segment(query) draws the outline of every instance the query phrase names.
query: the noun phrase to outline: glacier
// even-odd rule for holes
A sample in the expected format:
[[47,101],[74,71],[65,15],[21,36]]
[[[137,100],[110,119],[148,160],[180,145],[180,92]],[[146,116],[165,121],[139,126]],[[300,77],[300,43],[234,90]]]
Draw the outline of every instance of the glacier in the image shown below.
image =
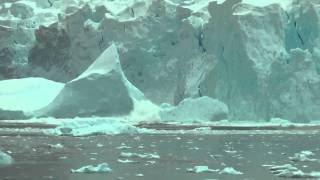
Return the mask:
[[[56,96],[52,101],[37,107],[32,114],[36,116],[52,116],[58,118],[66,118],[100,116],[121,116],[138,121],[140,116],[144,116],[143,121],[153,121],[165,119],[163,113],[169,111],[178,111],[186,100],[196,100],[205,97],[221,102],[218,106],[214,103],[207,108],[214,112],[220,110],[223,115],[214,120],[247,121],[258,122],[271,120],[275,118],[285,119],[294,122],[305,123],[320,119],[320,90],[320,49],[319,32],[320,2],[316,0],[289,0],[281,1],[227,0],[223,1],[205,0],[127,0],[123,1],[79,0],[55,1],[51,4],[46,1],[17,0],[12,2],[0,2],[0,80],[0,85],[6,81],[36,77],[63,84],[63,88],[59,94],[48,91],[48,97]],[[206,121],[213,120],[202,113],[208,104],[193,108],[185,108],[177,118],[169,117],[171,121],[192,121],[197,118]],[[111,57],[110,63],[102,67],[96,62],[104,56],[111,56],[116,51],[117,57]],[[104,82],[98,81],[112,75],[118,78],[111,82],[112,78]],[[18,115],[30,109],[18,108]],[[99,72],[91,72],[90,68],[94,65]],[[11,103],[5,103],[6,107],[0,106],[5,111]],[[193,111],[198,117],[189,118]],[[0,100],[8,97],[0,93]],[[33,98],[42,99],[36,95],[32,95]],[[101,102],[109,98],[110,102]],[[118,61],[115,66],[112,61]]]

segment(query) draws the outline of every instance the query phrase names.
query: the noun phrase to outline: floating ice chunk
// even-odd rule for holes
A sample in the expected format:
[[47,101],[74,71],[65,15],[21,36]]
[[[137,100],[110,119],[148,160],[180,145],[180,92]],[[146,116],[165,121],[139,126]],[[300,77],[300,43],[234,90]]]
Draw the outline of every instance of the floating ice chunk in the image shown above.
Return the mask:
[[208,172],[206,173],[218,172],[219,170],[220,169],[215,170],[213,169],[209,169],[209,167],[207,166],[196,166],[192,168],[187,168],[187,172],[195,173],[199,173]]
[[200,148],[195,146],[196,147],[190,147],[189,150],[200,150]]
[[307,156],[314,156],[315,154],[313,152],[309,151],[301,151],[300,155],[301,154],[303,154]]
[[137,161],[135,161],[127,159],[118,159],[118,162],[121,163],[140,163]]
[[69,157],[63,156],[62,156],[57,159],[67,159]]
[[75,170],[73,169],[71,169],[71,172],[74,173],[108,173],[112,171],[112,170],[107,163],[103,163],[101,164],[95,165],[97,166],[91,165],[85,166]]
[[138,154],[134,153],[126,152],[121,152],[120,157],[123,158],[134,158],[139,157]]
[[276,176],[290,178],[319,178],[320,176],[320,172],[318,172],[314,171],[310,173],[306,173],[294,166],[290,164],[284,164],[286,165],[274,166],[273,166],[269,168],[271,172],[272,173],[276,175]]
[[238,152],[235,150],[224,150],[224,152],[232,154],[236,154]]
[[131,147],[127,146],[123,143],[122,142],[121,146],[119,146],[115,149],[121,149],[119,150],[126,149],[131,149]]
[[320,178],[320,172],[318,171],[313,171],[309,174],[311,177]]
[[154,153],[147,153],[141,154],[135,153],[125,152],[121,152],[120,157],[123,158],[135,158],[150,159],[160,159],[160,156],[158,154]]
[[50,149],[51,148],[53,148],[60,149],[65,147],[61,144],[59,143],[57,144],[49,144]]
[[104,145],[100,143],[99,144],[98,142],[97,147],[104,147]]
[[289,157],[290,160],[298,162],[296,161],[300,161],[302,162],[309,161],[314,162],[316,161],[320,161],[317,159],[312,158],[312,156],[316,155],[313,152],[309,151],[302,151],[299,153],[295,153],[293,157]]
[[12,157],[6,153],[5,153],[1,151],[0,152],[0,167],[2,166],[6,166],[11,165],[14,161]]
[[237,170],[236,170],[232,167],[227,167],[225,168],[219,172],[219,174],[223,174],[236,175],[242,175],[243,173]]

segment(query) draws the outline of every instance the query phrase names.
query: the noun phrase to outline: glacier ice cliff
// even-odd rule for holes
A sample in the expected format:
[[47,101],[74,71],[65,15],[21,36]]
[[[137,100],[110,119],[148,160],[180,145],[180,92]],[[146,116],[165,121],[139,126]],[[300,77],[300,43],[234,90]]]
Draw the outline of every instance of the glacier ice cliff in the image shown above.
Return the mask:
[[[320,83],[320,35],[320,2],[316,0],[291,0],[285,7],[283,2],[259,5],[246,0],[228,0],[224,1],[204,0],[128,0],[124,1],[94,0],[69,0],[65,4],[58,0],[50,4],[43,1],[17,0],[8,3],[0,2],[0,79],[20,78],[34,76],[48,79],[69,84],[78,84],[73,80],[83,73],[112,43],[117,46],[121,65],[125,77],[149,99],[156,104],[168,103],[176,106],[185,99],[207,96],[225,103],[228,109],[229,119],[236,120],[269,120],[273,118],[280,118],[298,122],[306,122],[320,118]],[[129,101],[123,110],[127,112],[132,109]]]

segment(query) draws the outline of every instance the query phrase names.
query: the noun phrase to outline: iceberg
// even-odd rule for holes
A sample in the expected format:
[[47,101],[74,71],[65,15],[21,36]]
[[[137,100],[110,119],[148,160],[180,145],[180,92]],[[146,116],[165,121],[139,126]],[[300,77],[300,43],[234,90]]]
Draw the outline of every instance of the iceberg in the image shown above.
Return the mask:
[[108,163],[102,163],[95,166],[96,165],[90,165],[84,166],[78,169],[71,169],[71,172],[74,173],[110,173],[112,170],[109,165]]
[[59,118],[90,117],[93,116],[121,116],[128,115],[134,108],[134,100],[143,99],[143,94],[127,80],[122,70],[116,46],[112,45],[106,49],[89,68],[76,78],[68,82],[54,100],[46,107],[36,112],[41,116],[49,116]]
[[22,79],[16,79],[6,80],[0,81],[0,119],[4,119],[8,120],[13,119],[24,119],[28,117],[28,116],[32,116],[32,112],[48,105],[57,95],[61,91],[65,84],[55,82],[41,78],[24,78]]

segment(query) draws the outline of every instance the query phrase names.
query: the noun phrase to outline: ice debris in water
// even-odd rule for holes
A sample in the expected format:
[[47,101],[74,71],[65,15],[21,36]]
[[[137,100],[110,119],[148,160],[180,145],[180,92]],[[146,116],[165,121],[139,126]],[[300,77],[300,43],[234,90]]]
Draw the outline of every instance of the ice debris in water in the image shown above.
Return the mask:
[[273,174],[279,177],[294,178],[320,178],[320,172],[318,172],[314,171],[310,173],[306,173],[294,166],[290,164],[284,164],[286,165],[273,166],[269,168],[272,174]]
[[60,143],[56,144],[49,144],[49,147],[51,148],[60,149],[65,147],[61,144]]
[[160,159],[160,156],[158,154],[154,153],[146,153],[142,154],[127,152],[121,152],[120,157],[123,158],[135,158],[150,159]]
[[103,163],[96,165],[97,166],[91,165],[84,166],[78,169],[71,169],[71,172],[74,173],[108,173],[112,171],[113,170],[109,167],[108,163]]
[[310,162],[320,161],[317,159],[312,158],[315,154],[313,152],[309,151],[302,151],[299,153],[295,153],[293,157],[289,157],[289,159],[293,161],[297,162],[301,161],[299,162],[312,161]]
[[187,168],[187,172],[194,173],[200,173],[207,172],[209,173],[214,172],[218,172],[219,170],[218,168],[217,170],[211,169],[207,166],[195,166],[192,168]]
[[225,168],[219,172],[219,174],[223,174],[236,175],[242,175],[243,173],[237,170],[236,170],[232,167],[227,167]]
[[127,159],[121,160],[123,159],[118,159],[118,162],[121,163],[140,163],[137,161],[135,161]]
[[106,117],[104,118],[96,117],[94,118],[76,118],[72,120],[74,121],[66,121],[62,124],[60,125],[56,128],[52,130],[45,131],[45,133],[52,135],[62,135],[79,136],[83,136],[101,134],[107,134],[111,135],[122,134],[132,134],[139,133],[140,131],[141,130],[132,125],[116,118],[110,118]]

